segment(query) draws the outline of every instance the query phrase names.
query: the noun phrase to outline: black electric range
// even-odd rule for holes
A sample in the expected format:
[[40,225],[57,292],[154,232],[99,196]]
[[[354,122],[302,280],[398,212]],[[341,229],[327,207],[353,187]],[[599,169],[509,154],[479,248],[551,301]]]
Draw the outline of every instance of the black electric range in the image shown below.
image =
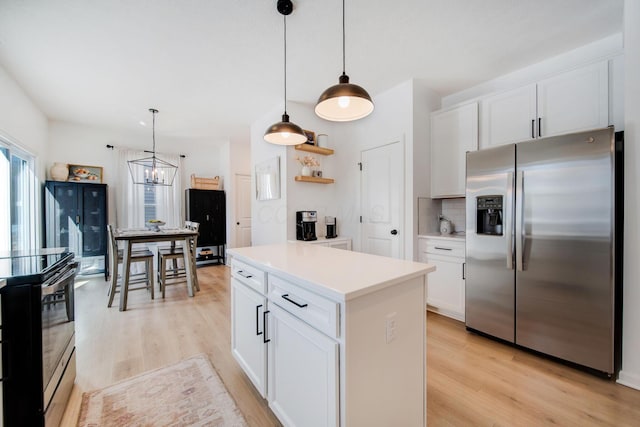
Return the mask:
[[6,279],[6,286],[40,283],[46,283],[59,271],[61,266],[65,265],[74,258],[74,254],[70,252],[65,248],[44,248],[31,251],[22,251],[0,252],[0,279]]
[[59,424],[71,391],[75,377],[74,283],[77,267],[73,253],[64,248],[48,248],[27,252],[16,251],[0,253],[0,278],[6,280],[6,285],[0,289],[2,330],[2,368],[3,408],[2,421],[5,427],[15,426],[54,427]]

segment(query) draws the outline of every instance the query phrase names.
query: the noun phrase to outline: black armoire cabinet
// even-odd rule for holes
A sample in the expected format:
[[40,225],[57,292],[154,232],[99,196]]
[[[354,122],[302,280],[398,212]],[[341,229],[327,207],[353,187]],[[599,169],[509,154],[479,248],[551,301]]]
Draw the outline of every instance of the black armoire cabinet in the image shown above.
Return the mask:
[[104,272],[106,277],[108,273],[107,250],[108,245],[107,224],[108,211],[107,200],[107,184],[101,184],[46,181],[45,186],[44,202],[45,212],[44,218],[45,224],[46,247],[66,247],[75,254],[80,263],[80,274],[90,274]]
[[226,214],[225,193],[221,190],[211,190],[185,189],[186,215],[187,220],[199,223],[199,234],[197,244],[198,248],[196,261],[201,263],[208,261],[216,260],[220,263],[225,263],[226,225]]

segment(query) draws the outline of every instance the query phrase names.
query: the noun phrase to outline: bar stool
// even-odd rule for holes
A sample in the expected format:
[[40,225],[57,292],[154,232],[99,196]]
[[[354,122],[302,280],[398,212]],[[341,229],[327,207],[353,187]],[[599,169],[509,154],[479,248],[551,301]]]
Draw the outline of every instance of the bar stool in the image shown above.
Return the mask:
[[[184,267],[178,267],[178,259],[184,259],[184,250],[189,250],[192,263],[192,282],[195,290],[200,290],[197,278],[196,267],[196,261],[197,235],[188,240],[187,248],[173,246],[170,248],[158,248],[158,280],[163,299],[164,298],[166,285],[170,285],[179,283],[186,282],[186,271]],[[190,221],[185,221],[185,228],[197,232],[199,228],[199,223]],[[171,267],[167,267],[167,261],[172,261]]]
[[[144,262],[145,266],[145,271],[141,273],[130,274],[129,286],[125,286],[126,292],[135,290],[146,289],[151,291],[151,299],[154,299],[153,259],[155,254],[147,249],[137,249],[131,251],[130,264]],[[109,290],[109,296],[108,307],[111,307],[115,293],[121,292],[122,284],[122,280],[118,280],[118,267],[123,261],[123,250],[118,249],[116,241],[113,232],[113,226],[111,224],[107,225],[111,251],[110,252],[112,269],[111,272],[111,284]],[[144,284],[141,286],[131,287],[132,284]]]

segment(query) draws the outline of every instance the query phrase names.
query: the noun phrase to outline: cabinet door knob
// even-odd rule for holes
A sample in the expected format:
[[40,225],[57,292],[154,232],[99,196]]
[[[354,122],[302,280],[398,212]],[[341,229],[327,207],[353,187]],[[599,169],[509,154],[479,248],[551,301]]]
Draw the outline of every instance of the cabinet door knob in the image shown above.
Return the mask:
[[391,230],[390,234],[392,235],[396,235],[398,234],[398,230],[394,229],[392,230]]

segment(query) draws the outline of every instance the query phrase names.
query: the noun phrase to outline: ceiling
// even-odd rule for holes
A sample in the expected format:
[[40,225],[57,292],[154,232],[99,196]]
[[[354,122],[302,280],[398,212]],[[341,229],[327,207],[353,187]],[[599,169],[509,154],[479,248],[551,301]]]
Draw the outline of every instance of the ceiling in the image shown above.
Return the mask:
[[[283,104],[283,17],[276,10],[275,0],[0,0],[0,64],[50,119],[117,129],[140,129],[139,121],[150,121],[149,106],[160,110],[157,120],[157,133],[178,137],[223,140],[247,133],[250,123]],[[623,30],[623,0],[347,0],[346,5],[346,73],[373,96],[411,78],[425,79],[430,87],[444,96]],[[294,12],[287,17],[288,100],[313,105],[322,91],[336,82],[342,70],[341,0],[294,0]]]

